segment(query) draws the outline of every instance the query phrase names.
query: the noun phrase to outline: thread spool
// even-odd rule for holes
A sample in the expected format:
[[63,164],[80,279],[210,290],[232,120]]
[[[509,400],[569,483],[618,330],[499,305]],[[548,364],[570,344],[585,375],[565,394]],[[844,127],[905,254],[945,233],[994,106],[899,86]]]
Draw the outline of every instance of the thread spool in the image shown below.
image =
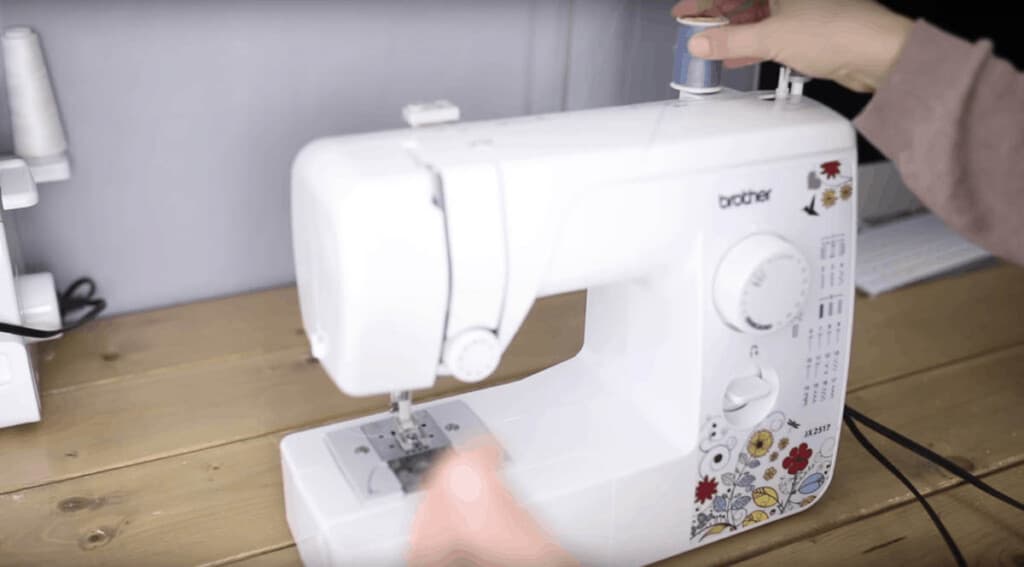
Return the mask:
[[[53,179],[68,178],[68,166],[66,157],[67,143],[38,35],[28,27],[14,27],[5,30],[2,36],[3,55],[15,153],[26,161],[32,169],[37,182],[44,181],[39,177]],[[41,174],[37,176],[37,168]]]
[[677,41],[675,48],[675,65],[673,77],[672,88],[682,91],[697,94],[708,94],[721,91],[722,62],[698,58],[691,55],[688,48],[688,43],[691,38],[701,32],[711,28],[723,26],[729,23],[726,17],[686,17],[676,19],[680,26],[678,30]]

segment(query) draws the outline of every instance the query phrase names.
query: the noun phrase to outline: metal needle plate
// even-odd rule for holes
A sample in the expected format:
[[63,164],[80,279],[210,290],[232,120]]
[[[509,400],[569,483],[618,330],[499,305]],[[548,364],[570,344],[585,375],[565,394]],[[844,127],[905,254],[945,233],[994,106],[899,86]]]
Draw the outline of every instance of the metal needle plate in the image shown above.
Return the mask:
[[421,444],[411,451],[404,450],[395,438],[400,429],[393,415],[359,426],[351,426],[333,430],[326,434],[325,441],[335,461],[356,493],[362,499],[397,493],[407,493],[416,491],[433,462],[449,448],[462,446],[475,437],[486,435],[488,431],[480,419],[464,402],[456,400],[413,412],[413,420],[419,432]]

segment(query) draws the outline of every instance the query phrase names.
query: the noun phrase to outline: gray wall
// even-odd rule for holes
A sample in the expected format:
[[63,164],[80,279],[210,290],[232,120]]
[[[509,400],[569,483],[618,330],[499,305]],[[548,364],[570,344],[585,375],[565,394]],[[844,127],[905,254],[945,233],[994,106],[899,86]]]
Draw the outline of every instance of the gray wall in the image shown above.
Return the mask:
[[[95,277],[116,313],[286,284],[293,280],[288,209],[288,172],[291,158],[304,143],[317,137],[401,126],[399,109],[410,101],[449,98],[459,104],[466,119],[480,119],[668,98],[675,24],[667,15],[672,2],[659,0],[337,0],[0,0],[0,25],[32,25],[42,37],[69,138],[73,163],[73,179],[41,188],[41,204],[16,215],[26,267],[54,271],[61,286],[83,273]],[[8,115],[0,110],[0,150],[10,148]],[[752,72],[730,75],[729,84],[749,85]]]

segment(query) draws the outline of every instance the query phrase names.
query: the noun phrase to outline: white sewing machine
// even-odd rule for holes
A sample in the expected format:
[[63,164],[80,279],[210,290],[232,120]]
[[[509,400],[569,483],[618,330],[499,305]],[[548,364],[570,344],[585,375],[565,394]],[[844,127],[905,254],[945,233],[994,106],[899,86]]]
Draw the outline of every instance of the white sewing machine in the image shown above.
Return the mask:
[[[503,472],[513,491],[568,550],[586,565],[629,565],[653,562],[804,510],[821,495],[832,477],[845,391],[852,322],[856,152],[854,132],[847,120],[810,99],[726,90],[716,95],[625,107],[476,123],[458,123],[314,141],[301,152],[293,168],[294,244],[303,320],[314,354],[343,392],[357,396],[393,392],[393,411],[290,435],[281,444],[288,521],[305,564],[400,564],[420,494],[415,487],[434,455],[487,431],[500,442],[509,457]],[[475,383],[491,373],[537,298],[587,288],[585,344],[576,358],[519,381],[410,407],[406,392],[431,387],[440,374]]]

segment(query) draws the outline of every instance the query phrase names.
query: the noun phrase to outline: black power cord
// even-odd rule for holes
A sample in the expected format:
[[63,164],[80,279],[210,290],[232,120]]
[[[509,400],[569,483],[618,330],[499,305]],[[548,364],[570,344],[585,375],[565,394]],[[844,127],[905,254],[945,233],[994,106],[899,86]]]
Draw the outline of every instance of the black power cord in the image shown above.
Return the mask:
[[[63,327],[56,330],[42,330],[9,323],[0,322],[0,333],[4,333],[37,339],[47,339],[55,337],[75,329],[95,319],[106,307],[106,301],[102,298],[95,297],[96,291],[96,283],[90,278],[84,277],[75,281],[58,297],[58,301]],[[85,314],[67,323],[68,315],[84,310]]]
[[1019,510],[1024,511],[1024,503],[1009,496],[981,480],[976,476],[944,457],[866,416],[853,408],[846,406],[846,414],[867,427],[918,455],[938,465],[987,494]]
[[844,414],[844,421],[854,436],[866,450],[909,489],[924,509],[938,530],[953,556],[958,566],[966,567],[967,563],[951,535],[937,514],[928,502],[904,474],[875,447],[860,431],[852,417],[848,414]]
[[849,406],[845,406],[843,419],[850,431],[866,450],[909,489],[930,517],[959,566],[967,566],[966,561],[951,535],[931,505],[904,474],[870,442],[857,425],[858,422],[916,454],[942,467],[956,476],[993,497],[1020,510],[1024,510],[1024,504],[987,484],[974,475],[942,456],[912,440],[873,420]]

